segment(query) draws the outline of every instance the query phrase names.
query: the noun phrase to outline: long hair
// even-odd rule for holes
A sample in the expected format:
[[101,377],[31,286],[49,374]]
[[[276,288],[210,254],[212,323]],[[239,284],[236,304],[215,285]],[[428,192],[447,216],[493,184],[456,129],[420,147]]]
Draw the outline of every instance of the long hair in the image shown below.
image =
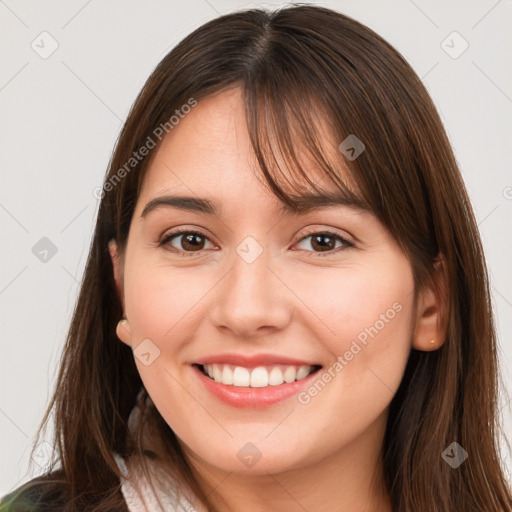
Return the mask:
[[[433,277],[437,255],[444,255],[449,316],[446,341],[439,350],[425,352],[412,349],[400,387],[391,402],[382,451],[386,483],[394,512],[419,511],[512,511],[512,498],[501,465],[498,438],[497,394],[499,389],[496,338],[487,271],[477,225],[460,172],[439,115],[423,84],[403,57],[375,32],[349,17],[329,9],[305,4],[271,11],[249,10],[227,14],[204,24],[181,41],[155,68],[133,105],[119,137],[106,174],[94,235],[62,358],[54,393],[38,431],[38,437],[54,413],[55,453],[44,482],[46,496],[62,497],[62,510],[126,510],[120,491],[120,473],[111,452],[142,456],[141,442],[129,440],[127,420],[142,388],[141,407],[145,409],[145,392],[130,348],[116,338],[116,326],[123,312],[114,281],[108,243],[114,237],[121,253],[125,250],[129,227],[143,179],[157,147],[133,167],[125,165],[159,128],[167,125],[176,109],[233,86],[242,88],[249,136],[265,183],[280,201],[301,209],[291,180],[279,180],[287,172],[316,188],[297,154],[299,149],[317,163],[325,178],[346,191],[338,169],[343,161],[370,208],[405,252],[413,268],[416,295]],[[154,407],[145,411],[165,445],[164,453],[156,454],[184,481],[209,510],[216,510],[178,445],[176,436]],[[367,148],[356,160],[328,153],[317,129],[319,120],[327,122],[338,145],[353,133]],[[455,470],[442,459],[443,451],[456,440],[470,456]]]

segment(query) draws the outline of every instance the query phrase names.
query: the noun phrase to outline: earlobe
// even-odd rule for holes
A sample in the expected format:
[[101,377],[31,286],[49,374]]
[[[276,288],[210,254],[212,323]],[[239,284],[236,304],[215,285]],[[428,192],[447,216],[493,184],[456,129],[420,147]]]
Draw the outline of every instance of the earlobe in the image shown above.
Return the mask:
[[118,322],[116,329],[116,333],[119,339],[127,345],[131,346],[131,329],[129,323],[125,317]]
[[435,270],[430,283],[419,293],[417,304],[415,328],[412,336],[413,348],[424,351],[430,351],[439,349],[444,343],[446,339],[449,314],[448,301],[448,276],[444,257],[440,254],[435,264]]

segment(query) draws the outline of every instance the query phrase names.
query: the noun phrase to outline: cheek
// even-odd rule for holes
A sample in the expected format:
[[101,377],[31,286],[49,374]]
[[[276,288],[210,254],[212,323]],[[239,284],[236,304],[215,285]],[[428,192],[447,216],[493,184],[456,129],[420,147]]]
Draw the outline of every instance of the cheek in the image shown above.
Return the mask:
[[125,295],[127,316],[130,320],[135,343],[144,338],[172,339],[182,332],[185,326],[190,327],[190,322],[194,322],[195,315],[198,310],[197,306],[206,295],[213,284],[209,284],[208,275],[204,273],[196,275],[194,268],[182,269],[173,269],[169,267],[159,266],[146,262],[139,264],[134,260],[131,268],[136,268],[141,270],[132,271],[125,276]]
[[[134,358],[139,374],[155,405],[164,418],[172,418],[173,427],[182,423],[186,426],[194,414],[175,414],[176,410],[198,412],[190,408],[190,395],[183,392],[183,349],[195,335],[194,326],[199,322],[198,317],[201,313],[201,300],[211,287],[204,275],[194,274],[193,268],[179,270],[151,262],[135,254],[132,258],[129,270],[125,275],[125,290],[126,312],[129,319],[132,333],[132,346],[134,350]],[[149,364],[145,364],[141,353],[150,353]]]
[[[367,266],[311,273],[301,281],[297,293],[316,316],[319,321],[315,321],[317,338],[332,356],[330,381],[347,400],[371,400],[375,386],[383,388],[383,399],[395,392],[401,380],[410,351],[413,313],[413,293],[414,285],[412,271],[407,260],[396,258],[374,262]],[[346,394],[350,389],[350,396]]]
[[304,415],[316,418],[323,423],[322,446],[316,447],[320,452],[328,450],[333,439],[345,444],[354,439],[373,424],[385,411],[399,387],[411,348],[410,337],[412,315],[413,285],[412,275],[405,273],[401,273],[346,272],[345,276],[324,280],[330,284],[309,304],[322,320],[321,326],[317,331],[317,337],[332,356],[331,362],[298,398]]

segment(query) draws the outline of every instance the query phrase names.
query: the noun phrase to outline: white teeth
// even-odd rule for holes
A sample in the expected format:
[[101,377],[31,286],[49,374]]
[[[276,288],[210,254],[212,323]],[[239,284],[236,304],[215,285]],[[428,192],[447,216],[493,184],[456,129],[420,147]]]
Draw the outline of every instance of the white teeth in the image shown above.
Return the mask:
[[283,384],[284,380],[282,371],[278,368],[274,367],[270,372],[269,377],[269,384],[274,386]]
[[233,384],[233,372],[229,366],[225,364],[222,373],[222,382],[231,385]]
[[285,383],[289,383],[294,382],[296,378],[296,371],[295,367],[291,366],[289,366],[285,371],[283,375]]
[[253,387],[260,388],[279,385],[286,383],[291,383],[297,380],[301,380],[308,376],[313,370],[313,366],[305,365],[297,366],[272,365],[267,367],[263,366],[257,367],[250,369],[244,367],[225,364],[204,364],[203,367],[206,374],[216,382],[237,387]]
[[213,379],[217,382],[222,382],[222,372],[219,366],[219,365],[214,364],[213,367]]
[[309,375],[309,367],[307,366],[302,366],[297,370],[296,379],[297,380],[301,380]]
[[253,369],[251,373],[250,384],[251,387],[267,387],[269,384],[269,375],[267,371],[264,367],[258,367]]
[[250,381],[250,373],[248,369],[243,367],[235,367],[233,374],[233,385],[239,387],[249,387]]

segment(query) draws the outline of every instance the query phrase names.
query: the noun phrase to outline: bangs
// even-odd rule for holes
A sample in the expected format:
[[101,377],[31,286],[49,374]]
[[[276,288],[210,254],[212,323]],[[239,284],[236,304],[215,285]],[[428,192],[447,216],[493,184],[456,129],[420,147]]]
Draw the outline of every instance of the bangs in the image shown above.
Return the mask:
[[338,203],[357,207],[363,210],[374,211],[367,194],[359,182],[357,164],[349,161],[337,147],[346,137],[339,137],[335,130],[336,122],[326,105],[314,91],[297,82],[297,75],[287,81],[286,76],[278,77],[261,72],[257,80],[248,80],[244,88],[247,125],[252,146],[259,166],[271,191],[283,202],[287,211],[300,214],[305,212],[315,205]]

